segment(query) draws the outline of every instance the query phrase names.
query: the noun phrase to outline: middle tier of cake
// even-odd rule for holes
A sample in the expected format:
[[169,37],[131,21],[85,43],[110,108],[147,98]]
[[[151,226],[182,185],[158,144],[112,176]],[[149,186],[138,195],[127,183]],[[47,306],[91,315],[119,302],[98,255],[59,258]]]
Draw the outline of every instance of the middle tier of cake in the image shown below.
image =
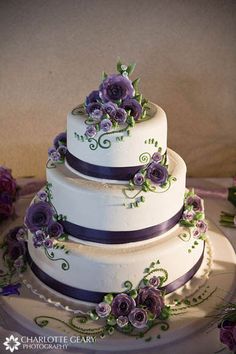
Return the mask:
[[184,201],[186,172],[186,166],[182,158],[172,150],[168,149],[168,159],[169,163],[168,172],[176,179],[164,189],[159,186],[155,193],[150,191],[141,193],[143,202],[139,203],[139,207],[135,207],[131,208],[137,190],[126,190],[127,186],[123,184],[111,184],[89,180],[79,176],[68,169],[64,164],[58,165],[54,168],[47,168],[47,179],[53,205],[58,215],[60,214],[66,218],[62,223],[66,233],[73,236],[77,239],[86,241],[106,244],[108,243],[117,244],[142,241],[154,237],[167,231],[177,224],[182,214],[182,210]]

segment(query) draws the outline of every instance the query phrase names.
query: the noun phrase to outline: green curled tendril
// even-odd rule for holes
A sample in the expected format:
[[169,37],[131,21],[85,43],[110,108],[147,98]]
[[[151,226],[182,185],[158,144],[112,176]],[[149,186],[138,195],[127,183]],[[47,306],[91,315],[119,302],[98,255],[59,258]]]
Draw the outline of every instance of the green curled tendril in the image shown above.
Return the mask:
[[128,291],[132,290],[133,285],[132,282],[127,280],[127,281],[124,282],[124,286],[126,289],[126,291]]
[[63,258],[54,258],[55,256],[54,252],[49,253],[46,247],[44,248],[45,254],[50,260],[55,261],[62,261],[62,262],[61,266],[62,270],[66,271],[69,270],[70,266],[67,260]]
[[139,157],[139,161],[144,164],[148,164],[151,160],[151,156],[150,153],[146,152],[142,153]]

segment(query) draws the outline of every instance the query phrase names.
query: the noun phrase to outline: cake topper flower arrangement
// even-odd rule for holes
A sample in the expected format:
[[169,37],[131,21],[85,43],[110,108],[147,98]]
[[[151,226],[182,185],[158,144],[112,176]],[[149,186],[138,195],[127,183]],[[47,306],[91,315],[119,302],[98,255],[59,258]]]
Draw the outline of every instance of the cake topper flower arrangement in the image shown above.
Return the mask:
[[[63,163],[66,155],[67,149],[67,136],[66,132],[62,132],[56,136],[53,141],[53,146],[48,149],[48,158],[47,167],[55,167],[55,164],[58,164]],[[49,164],[50,162],[50,166]]]
[[117,66],[117,73],[108,76],[104,71],[102,75],[102,81],[98,89],[93,91],[87,96],[84,104],[77,107],[71,112],[75,115],[79,113],[85,113],[88,117],[85,122],[87,126],[85,133],[85,137],[88,139],[94,138],[100,130],[104,133],[121,132],[118,128],[123,127],[122,131],[128,130],[128,128],[132,127],[138,122],[145,120],[147,118],[148,102],[138,90],[139,77],[132,82],[129,76],[133,73],[136,64],[132,64],[127,66],[118,61]]

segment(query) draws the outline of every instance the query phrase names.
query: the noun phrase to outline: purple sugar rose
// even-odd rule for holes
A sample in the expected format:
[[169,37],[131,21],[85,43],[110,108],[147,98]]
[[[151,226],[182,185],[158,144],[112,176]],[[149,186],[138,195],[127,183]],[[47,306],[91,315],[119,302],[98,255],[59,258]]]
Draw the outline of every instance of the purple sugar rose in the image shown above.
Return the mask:
[[147,314],[145,310],[141,308],[134,308],[130,313],[128,317],[131,324],[136,328],[141,328],[139,329],[146,327],[147,321]]
[[66,132],[63,132],[59,134],[54,138],[53,144],[56,150],[57,148],[58,150],[58,147],[62,145],[66,146],[67,144],[67,136]]
[[87,114],[96,120],[99,120],[102,116],[103,115],[103,111],[102,104],[99,102],[92,102],[94,103],[90,103],[86,108],[86,112],[89,113]]
[[111,123],[110,119],[103,119],[100,124],[100,128],[105,132],[107,132],[111,130],[112,126],[112,121]]
[[103,107],[104,112],[108,114],[110,117],[114,117],[117,109],[118,109],[118,107],[115,103],[111,102],[108,102],[104,104]]
[[200,230],[197,228],[194,229],[192,234],[195,239],[196,239],[200,238],[201,234]]
[[125,100],[125,99],[133,97],[135,92],[131,82],[128,78],[121,75],[119,75],[113,74],[104,80],[100,86],[99,91],[100,89],[100,96],[103,101],[106,102],[110,101],[115,102],[119,100]]
[[33,236],[33,244],[35,248],[40,247],[42,246],[46,237],[45,233],[43,231],[39,230],[37,230]]
[[52,220],[53,214],[52,208],[51,207],[47,202],[41,201],[33,204],[27,209],[25,219],[25,223],[28,229],[32,232],[34,232],[38,230],[43,227],[48,227]]
[[14,198],[16,195],[17,186],[16,183],[15,179],[13,178],[11,174],[11,170],[5,168],[1,166],[0,169],[0,195],[2,191],[3,192],[6,192]]
[[46,238],[43,243],[46,248],[52,248],[53,244],[53,243],[52,239],[48,238]]
[[187,197],[186,202],[185,202],[187,206],[192,206],[194,211],[196,212],[200,212],[203,211],[203,205],[202,200],[199,196],[195,195],[193,196],[191,196]]
[[139,186],[143,185],[143,184],[145,180],[145,178],[143,174],[139,172],[137,173],[136,173],[133,179],[134,184]]
[[37,197],[42,201],[46,201],[48,196],[46,191],[44,190],[42,190],[37,193]]
[[114,117],[115,121],[119,124],[124,124],[127,118],[127,112],[122,108],[118,108],[116,112]]
[[168,177],[168,172],[166,167],[159,164],[155,162],[152,162],[147,171],[147,175],[150,180],[154,183],[158,185],[163,185],[166,181]]
[[64,232],[63,227],[60,223],[55,221],[54,223],[54,221],[49,225],[47,230],[50,237],[52,237],[56,238],[60,237],[63,233]]
[[206,233],[208,226],[206,222],[202,220],[198,220],[196,224],[196,226],[198,229],[202,234],[205,233]]
[[135,302],[133,298],[128,295],[124,293],[122,293],[117,295],[116,295],[112,302],[111,307],[111,311],[115,316],[116,317],[123,316],[127,316],[130,312],[135,306]]
[[111,311],[111,307],[108,303],[103,302],[99,303],[96,307],[96,311],[99,317],[103,318],[108,316],[109,315]]
[[134,119],[136,121],[139,119],[142,113],[142,107],[138,102],[137,100],[130,98],[132,99],[127,99],[122,103],[122,107],[127,111],[130,111],[130,114]]
[[87,127],[85,133],[85,135],[89,138],[93,138],[97,133],[96,127],[94,125],[90,125],[88,126]]
[[236,350],[236,323],[228,320],[224,320],[220,325],[220,341],[227,346],[230,351],[235,352]]
[[158,163],[162,160],[162,156],[160,152],[155,152],[152,156],[152,160],[157,163]]
[[145,287],[140,289],[136,301],[138,306],[141,306],[145,308],[158,318],[164,306],[164,303],[162,295],[160,291],[152,286],[151,287],[147,286]]
[[150,287],[151,286],[157,288],[160,284],[160,278],[156,276],[152,276],[154,277],[150,278],[148,283]]
[[121,328],[125,327],[128,323],[129,321],[127,316],[119,316],[116,321],[118,326]]
[[185,210],[182,215],[182,219],[186,221],[190,222],[194,219],[195,213],[193,210]]
[[95,90],[91,92],[86,98],[85,105],[87,106],[91,103],[98,102],[96,101],[100,101],[99,92],[98,90]]

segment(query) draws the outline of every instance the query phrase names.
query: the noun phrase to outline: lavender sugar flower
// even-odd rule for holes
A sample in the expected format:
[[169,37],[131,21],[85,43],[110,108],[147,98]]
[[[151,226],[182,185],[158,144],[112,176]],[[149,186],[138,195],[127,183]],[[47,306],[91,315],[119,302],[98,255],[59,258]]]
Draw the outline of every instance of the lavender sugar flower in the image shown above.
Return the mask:
[[136,173],[133,179],[134,184],[138,186],[144,185],[142,184],[145,182],[145,178],[143,174],[139,172],[137,173]]
[[154,277],[150,278],[148,283],[150,287],[151,286],[157,288],[160,284],[160,278],[156,276],[152,276]]
[[89,125],[86,129],[85,135],[89,138],[92,138],[96,135],[97,131],[95,126],[91,125]]
[[115,103],[111,102],[108,102],[103,104],[103,109],[105,113],[107,113],[112,119],[115,116],[116,112],[116,111],[118,108],[118,107]]
[[42,246],[46,237],[45,233],[43,231],[39,230],[37,230],[33,236],[33,244],[35,248],[40,247]]
[[161,162],[162,158],[162,156],[160,152],[155,152],[152,156],[152,160],[157,163]]
[[202,212],[203,210],[203,204],[202,200],[199,196],[195,195],[193,196],[191,196],[187,197],[186,202],[185,201],[186,206],[192,206],[194,211],[197,212]]
[[96,311],[99,317],[103,318],[108,316],[109,315],[111,311],[111,307],[108,303],[103,302],[99,303],[96,307]]
[[94,102],[92,103],[91,103],[86,107],[86,111],[90,117],[91,116],[94,119],[99,121],[103,114],[103,111],[102,104],[98,102]]
[[60,237],[63,233],[64,232],[63,227],[59,222],[54,221],[49,225],[47,230],[50,237],[52,237],[56,238]]
[[53,244],[53,243],[52,239],[48,238],[46,238],[43,242],[44,246],[47,248],[52,248]]
[[91,103],[98,102],[96,101],[100,101],[99,92],[98,90],[95,90],[91,92],[86,98],[85,105],[87,106]]
[[139,329],[146,327],[147,321],[147,314],[145,310],[141,308],[136,308],[132,310],[129,315],[129,320],[132,325],[136,328],[141,328]]
[[119,316],[116,321],[118,326],[121,328],[125,327],[128,323],[129,321],[128,317],[126,316]]
[[103,81],[99,88],[100,92],[100,98],[105,102],[111,101],[114,102],[121,100],[125,100],[125,99],[133,97],[135,93],[132,83],[128,78],[121,75],[119,75],[113,74],[115,75],[111,75]]
[[160,291],[151,286],[151,287],[146,286],[146,287],[140,289],[136,301],[138,306],[141,306],[145,308],[157,317],[159,316],[164,306],[164,303],[162,295]]
[[201,233],[199,229],[197,228],[195,228],[192,233],[193,237],[196,239],[200,238],[201,237]]
[[112,126],[112,121],[111,123],[110,119],[103,119],[100,124],[100,128],[105,132],[107,132],[111,130]]
[[196,213],[192,210],[185,210],[182,215],[182,219],[189,222],[193,221],[195,214]]
[[42,190],[37,193],[37,197],[42,201],[46,201],[48,196],[47,197],[47,192],[44,190]]
[[208,227],[206,222],[202,220],[198,220],[196,224],[197,229],[199,230],[201,234],[207,233],[206,232]]
[[111,307],[111,311],[116,317],[123,316],[127,316],[135,306],[135,302],[133,298],[126,294],[122,293],[117,295],[116,295],[112,302]]
[[122,108],[121,108],[117,109],[117,110],[114,117],[115,121],[119,124],[124,124],[126,122],[127,116],[127,112]]
[[166,181],[168,177],[168,172],[166,167],[159,164],[155,162],[152,162],[147,171],[147,175],[150,180],[155,184],[159,185],[163,185]]
[[49,148],[48,151],[48,155],[50,159],[54,162],[58,162],[61,158],[61,156],[59,152],[53,147],[51,148]]

